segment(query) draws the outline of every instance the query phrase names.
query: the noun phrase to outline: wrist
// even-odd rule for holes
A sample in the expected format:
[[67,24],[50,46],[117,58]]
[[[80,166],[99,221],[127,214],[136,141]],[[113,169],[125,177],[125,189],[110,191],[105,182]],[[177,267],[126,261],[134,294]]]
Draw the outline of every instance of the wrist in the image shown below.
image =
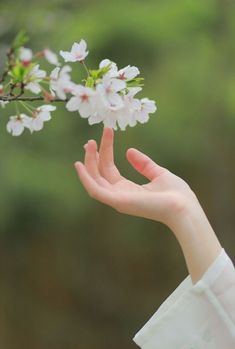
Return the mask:
[[222,247],[203,209],[195,195],[195,198],[189,202],[178,216],[169,226],[177,239],[182,249],[189,272],[193,281],[194,282],[198,281],[210,265],[218,255]]

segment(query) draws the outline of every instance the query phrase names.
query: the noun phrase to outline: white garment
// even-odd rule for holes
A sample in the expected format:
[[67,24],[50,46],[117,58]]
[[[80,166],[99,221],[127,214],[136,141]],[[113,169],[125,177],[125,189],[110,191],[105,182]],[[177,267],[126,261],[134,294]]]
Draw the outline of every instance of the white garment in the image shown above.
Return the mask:
[[235,269],[231,260],[223,248],[220,253],[201,278],[197,283],[193,284],[189,274],[185,279],[163,303],[156,312],[140,330],[133,339],[141,348],[146,349],[235,349]]

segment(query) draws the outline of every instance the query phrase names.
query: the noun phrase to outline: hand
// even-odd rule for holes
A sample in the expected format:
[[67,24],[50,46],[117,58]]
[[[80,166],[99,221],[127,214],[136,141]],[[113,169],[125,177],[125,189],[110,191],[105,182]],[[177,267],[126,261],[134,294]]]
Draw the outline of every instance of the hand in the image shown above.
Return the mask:
[[185,181],[175,175],[165,168],[157,164],[144,154],[136,149],[132,148],[128,149],[126,155],[129,162],[135,169],[149,180],[149,183],[142,185],[137,184],[127,179],[121,175],[114,163],[113,150],[114,131],[110,128],[104,128],[99,151],[97,151],[97,143],[93,140],[89,140],[85,146],[85,157],[84,164],[81,162],[76,162],[75,167],[82,183],[90,196],[112,207],[121,213],[148,218],[164,223],[170,227],[183,215],[185,210],[192,204],[198,202],[196,196]]
[[136,149],[132,148],[128,149],[126,154],[127,159],[134,168],[149,180],[149,184],[139,185],[123,177],[118,170],[114,163],[113,154],[113,130],[109,128],[104,128],[99,151],[97,151],[97,145],[94,140],[90,140],[85,146],[85,159],[84,164],[81,162],[76,162],[75,167],[82,183],[90,196],[112,207],[121,213],[148,218],[164,223],[172,230],[181,246],[192,281],[196,283],[202,276],[221,251],[221,246],[206,216],[195,195],[186,182],[169,171],[165,168],[158,165],[147,156]]

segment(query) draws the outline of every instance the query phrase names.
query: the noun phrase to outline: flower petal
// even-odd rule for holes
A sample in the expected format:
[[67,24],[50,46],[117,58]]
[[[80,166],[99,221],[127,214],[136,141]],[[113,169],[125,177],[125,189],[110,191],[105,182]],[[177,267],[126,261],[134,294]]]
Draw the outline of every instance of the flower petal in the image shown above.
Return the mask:
[[77,111],[79,109],[80,103],[80,98],[78,97],[73,97],[67,102],[66,107],[68,111]]

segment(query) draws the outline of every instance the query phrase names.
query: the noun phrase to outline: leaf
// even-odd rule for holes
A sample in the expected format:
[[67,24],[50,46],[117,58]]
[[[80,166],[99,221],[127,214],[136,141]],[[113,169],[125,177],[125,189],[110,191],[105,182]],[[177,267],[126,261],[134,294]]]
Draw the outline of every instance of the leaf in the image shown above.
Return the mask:
[[34,66],[36,64],[30,64],[30,65],[26,67],[22,65],[20,61],[17,61],[16,63],[9,73],[9,74],[12,78],[13,79],[13,83],[23,82],[25,77],[27,76]]
[[93,87],[94,87],[95,82],[93,78],[94,77],[89,76],[86,81],[86,82],[85,86],[88,87],[92,88]]
[[25,31],[23,30],[21,30],[16,36],[14,40],[13,39],[12,47],[14,50],[20,47],[25,45],[29,40],[29,39]]
[[89,72],[92,78],[95,80],[102,78],[104,74],[105,74],[110,70],[111,66],[111,64],[110,64],[106,66],[97,70],[89,70]]
[[128,88],[129,87],[140,87],[144,86],[144,82],[143,84],[144,78],[139,78],[141,77],[130,80],[126,82]]

